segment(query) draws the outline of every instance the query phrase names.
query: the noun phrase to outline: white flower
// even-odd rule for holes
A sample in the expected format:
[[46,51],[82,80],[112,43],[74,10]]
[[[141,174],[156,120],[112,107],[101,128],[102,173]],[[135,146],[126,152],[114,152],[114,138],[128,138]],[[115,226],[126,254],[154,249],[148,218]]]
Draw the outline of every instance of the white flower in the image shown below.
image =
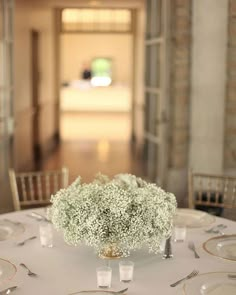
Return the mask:
[[50,217],[56,228],[63,231],[66,242],[73,245],[77,245],[81,242],[93,247],[99,252],[112,244],[116,244],[119,250],[125,255],[129,254],[130,250],[141,248],[143,244],[147,244],[150,251],[157,253],[160,251],[160,244],[163,239],[169,237],[171,233],[173,216],[176,208],[176,199],[174,195],[163,190],[155,184],[151,184],[133,175],[127,174],[118,174],[111,180],[105,175],[99,174],[92,183],[86,184],[81,184],[81,178],[79,177],[67,188],[59,191],[52,197],[51,202],[53,203],[50,212]]

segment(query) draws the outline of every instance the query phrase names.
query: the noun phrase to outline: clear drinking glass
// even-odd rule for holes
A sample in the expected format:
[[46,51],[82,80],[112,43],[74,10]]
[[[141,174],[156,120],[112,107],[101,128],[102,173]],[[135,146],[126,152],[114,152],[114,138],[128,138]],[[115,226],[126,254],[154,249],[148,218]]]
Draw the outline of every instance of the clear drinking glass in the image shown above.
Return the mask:
[[119,267],[120,281],[127,283],[132,281],[133,280],[133,276],[134,264],[132,261],[120,261],[119,263]]
[[164,239],[161,241],[160,248],[161,253],[163,253],[165,249],[165,247],[166,239]]
[[186,236],[187,230],[185,225],[181,225],[181,224],[179,225],[175,225],[174,230],[174,241],[177,242],[184,242],[186,238]]
[[103,267],[99,267],[96,269],[97,275],[97,286],[100,288],[110,288],[111,286],[112,270],[113,269],[107,266],[101,266]]
[[53,247],[53,227],[51,223],[47,222],[41,222],[39,226],[40,241],[42,246],[45,247]]

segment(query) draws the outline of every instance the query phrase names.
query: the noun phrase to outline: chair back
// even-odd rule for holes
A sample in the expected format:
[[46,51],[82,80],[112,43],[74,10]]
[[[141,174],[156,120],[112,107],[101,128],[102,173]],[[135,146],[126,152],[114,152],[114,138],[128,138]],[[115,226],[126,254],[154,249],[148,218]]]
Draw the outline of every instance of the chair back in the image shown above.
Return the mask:
[[23,208],[41,206],[50,204],[51,195],[58,191],[59,189],[64,188],[68,186],[69,173],[67,168],[65,166],[60,170],[49,171],[29,172],[24,172],[16,173],[13,169],[9,169],[10,185],[12,193],[14,209],[17,211]]
[[202,173],[193,173],[191,170],[189,173],[188,187],[188,191],[189,208],[195,208],[199,206],[213,207],[224,208],[236,208],[236,177],[229,176],[223,175],[214,175]]

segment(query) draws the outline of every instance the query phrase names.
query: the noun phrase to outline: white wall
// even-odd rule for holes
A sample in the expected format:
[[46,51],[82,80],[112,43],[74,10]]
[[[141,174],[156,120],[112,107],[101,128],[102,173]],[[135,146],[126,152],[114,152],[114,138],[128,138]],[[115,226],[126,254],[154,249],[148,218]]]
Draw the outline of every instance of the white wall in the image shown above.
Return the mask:
[[227,24],[228,0],[198,0],[193,1],[192,38],[192,65],[191,82],[192,86],[191,91],[190,136],[190,157],[189,165],[194,171],[210,173],[223,173],[223,167],[224,121],[224,108],[226,77],[226,58],[227,36]]
[[114,67],[113,72],[115,81],[126,84],[131,84],[132,78],[132,36],[127,34],[63,34],[61,37],[61,77],[62,81],[68,81],[78,79],[80,78],[80,73],[82,72],[84,63],[92,61],[93,58],[100,57],[112,58]]

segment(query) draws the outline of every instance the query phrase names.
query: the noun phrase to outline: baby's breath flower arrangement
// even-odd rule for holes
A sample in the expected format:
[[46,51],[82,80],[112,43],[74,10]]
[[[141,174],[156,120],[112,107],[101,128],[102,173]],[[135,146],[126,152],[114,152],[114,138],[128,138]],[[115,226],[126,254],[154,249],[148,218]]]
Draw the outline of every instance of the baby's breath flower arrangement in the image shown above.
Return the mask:
[[171,233],[173,216],[177,205],[175,196],[171,193],[166,192],[155,184],[148,183],[140,178],[130,174],[118,174],[113,179],[109,179],[106,175],[99,174],[90,184],[82,183],[79,176],[68,188],[59,190],[51,199],[52,205],[50,212],[50,218],[57,229],[63,231],[65,241],[71,245],[77,245],[81,242],[93,247],[101,255],[112,250],[112,256],[120,255],[125,256],[129,255],[131,250],[140,249],[145,243],[151,252],[158,253],[160,250],[160,245],[162,240],[169,237]]

